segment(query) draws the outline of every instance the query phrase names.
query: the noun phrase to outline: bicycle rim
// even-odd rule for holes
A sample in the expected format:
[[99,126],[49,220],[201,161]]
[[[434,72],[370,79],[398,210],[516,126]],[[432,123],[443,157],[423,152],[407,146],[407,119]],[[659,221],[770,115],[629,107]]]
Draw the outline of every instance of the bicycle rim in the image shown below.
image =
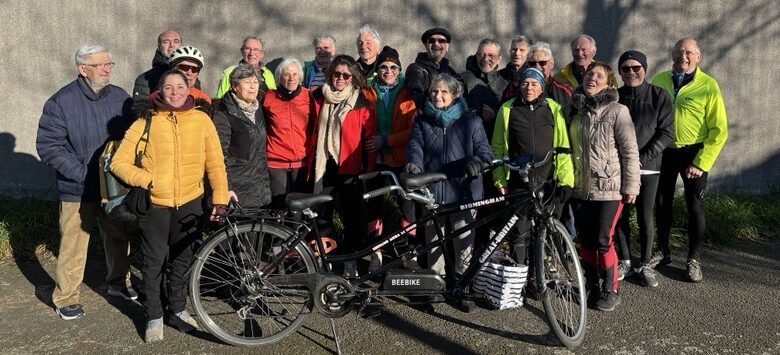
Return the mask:
[[[306,245],[299,243],[285,255],[281,255],[281,243],[295,234],[291,230],[275,223],[252,221],[235,224],[222,230],[208,239],[197,255],[190,278],[190,292],[195,312],[203,326],[212,334],[224,342],[239,346],[265,345],[275,342],[294,332],[298,328],[312,308],[310,292],[303,286],[275,285],[266,278],[274,276],[316,272],[316,265]],[[265,275],[261,275],[260,271],[264,266],[279,258],[283,261]]]
[[543,284],[542,301],[548,321],[553,331],[561,342],[568,348],[576,348],[583,342],[587,321],[587,309],[584,282],[584,275],[580,265],[578,253],[563,225],[555,219],[553,230],[547,230],[543,239],[537,245],[536,272],[538,280]]

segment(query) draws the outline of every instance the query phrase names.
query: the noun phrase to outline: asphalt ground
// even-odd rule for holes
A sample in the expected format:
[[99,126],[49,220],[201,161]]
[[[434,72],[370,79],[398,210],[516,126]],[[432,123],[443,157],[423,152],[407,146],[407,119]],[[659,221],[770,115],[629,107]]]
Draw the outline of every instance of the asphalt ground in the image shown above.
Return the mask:
[[[571,354],[780,354],[780,241],[767,244],[742,245],[739,249],[706,249],[702,259],[705,281],[699,284],[685,282],[685,265],[682,255],[675,255],[672,266],[659,267],[659,287],[653,289],[640,286],[637,278],[631,278],[621,283],[622,303],[615,311],[608,313],[592,310],[588,312],[588,328],[584,343],[574,351],[561,347],[547,325],[542,305],[539,301],[528,300],[523,308],[499,311],[480,309],[468,314],[460,312],[446,304],[435,304],[433,313],[424,312],[421,308],[386,300],[384,310],[379,317],[361,320],[353,313],[335,320],[343,354]],[[183,334],[166,325],[164,342],[149,344],[143,342],[144,313],[140,304],[105,295],[104,268],[101,260],[89,259],[80,301],[87,313],[79,320],[63,321],[55,313],[50,302],[54,261],[26,263],[0,262],[0,354],[81,353],[86,354],[144,353],[153,354],[333,354],[336,350],[328,320],[316,314],[309,316],[298,332],[273,345],[257,348],[244,348],[225,345],[206,332]]]

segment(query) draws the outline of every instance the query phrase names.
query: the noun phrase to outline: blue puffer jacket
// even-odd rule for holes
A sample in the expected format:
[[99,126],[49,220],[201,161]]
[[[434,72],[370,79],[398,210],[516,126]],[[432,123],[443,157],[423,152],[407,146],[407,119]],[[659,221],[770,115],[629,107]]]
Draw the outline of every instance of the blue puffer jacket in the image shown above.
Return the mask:
[[407,161],[421,167],[424,172],[440,172],[445,174],[450,178],[445,181],[435,183],[429,186],[439,203],[467,202],[475,201],[483,198],[482,176],[463,179],[466,161],[474,159],[489,163],[493,158],[492,150],[488,141],[480,118],[467,112],[447,127],[443,127],[432,117],[424,114],[422,110],[418,110],[408,145],[407,154]]
[[128,94],[120,87],[109,85],[96,94],[89,87],[81,76],[58,91],[45,103],[39,123],[36,146],[39,158],[57,172],[57,185],[61,201],[100,201],[98,166],[98,158],[101,149],[108,139],[119,141],[131,123],[130,114],[131,101]]

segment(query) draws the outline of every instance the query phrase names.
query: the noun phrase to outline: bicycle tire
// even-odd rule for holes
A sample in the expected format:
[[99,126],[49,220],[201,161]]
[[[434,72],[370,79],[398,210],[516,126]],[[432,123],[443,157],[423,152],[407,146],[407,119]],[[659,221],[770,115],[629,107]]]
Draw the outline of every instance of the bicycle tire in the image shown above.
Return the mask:
[[[304,242],[299,243],[284,256],[274,254],[280,253],[280,243],[295,236],[295,231],[274,222],[249,220],[222,229],[208,238],[197,254],[190,276],[190,293],[194,310],[201,324],[213,335],[226,343],[237,346],[255,346],[271,344],[289,335],[297,329],[312,310],[313,303],[310,292],[304,287],[278,287],[268,282],[270,276],[317,272],[317,266],[310,249]],[[264,275],[259,275],[259,269],[280,257],[285,258],[279,265]]]
[[554,220],[552,228],[546,227],[539,231],[544,234],[540,242],[535,244],[536,276],[539,284],[543,286],[541,292],[541,298],[547,319],[551,328],[559,340],[568,348],[577,348],[583,341],[587,325],[587,311],[584,275],[580,263],[578,253],[566,229],[558,220]]

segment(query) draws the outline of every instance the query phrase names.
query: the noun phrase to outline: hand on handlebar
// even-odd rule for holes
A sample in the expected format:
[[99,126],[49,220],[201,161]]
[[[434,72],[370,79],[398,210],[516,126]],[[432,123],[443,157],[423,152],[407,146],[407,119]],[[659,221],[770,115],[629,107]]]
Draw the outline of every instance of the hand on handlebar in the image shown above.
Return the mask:
[[464,177],[471,177],[478,176],[482,174],[482,169],[486,167],[487,164],[475,159],[467,162],[464,167]]

